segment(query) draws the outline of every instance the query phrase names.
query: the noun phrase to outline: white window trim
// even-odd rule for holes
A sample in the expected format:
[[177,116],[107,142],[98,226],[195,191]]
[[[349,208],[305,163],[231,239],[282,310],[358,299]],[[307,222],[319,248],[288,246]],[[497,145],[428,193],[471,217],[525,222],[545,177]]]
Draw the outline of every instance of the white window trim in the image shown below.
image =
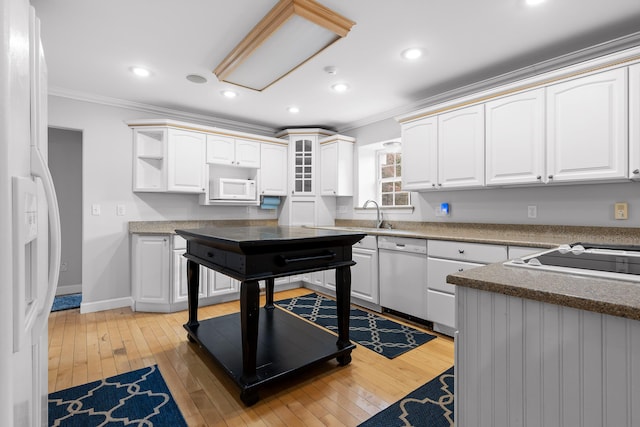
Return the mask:
[[[411,192],[404,190],[400,193],[407,193],[408,197],[408,205],[392,205],[382,206],[382,197],[381,184],[384,182],[393,182],[398,181],[397,176],[394,176],[393,179],[387,178],[382,178],[381,173],[382,167],[380,163],[380,159],[381,155],[389,153],[384,149],[380,149],[375,152],[376,180],[376,194],[377,202],[380,206],[380,209],[390,209],[405,208],[403,209],[411,208],[411,211],[413,211]],[[396,193],[394,190],[394,196]],[[395,202],[395,196],[394,198],[394,204]],[[400,179],[401,182],[401,176]]]

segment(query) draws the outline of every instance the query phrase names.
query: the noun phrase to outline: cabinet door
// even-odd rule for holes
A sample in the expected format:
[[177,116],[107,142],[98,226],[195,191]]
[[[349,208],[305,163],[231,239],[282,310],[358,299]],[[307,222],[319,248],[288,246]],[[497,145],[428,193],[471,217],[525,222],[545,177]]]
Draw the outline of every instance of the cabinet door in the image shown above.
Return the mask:
[[321,195],[329,195],[327,196],[337,195],[338,187],[338,143],[332,143],[321,145],[320,150],[321,186],[320,191]]
[[352,257],[356,264],[351,269],[352,282],[351,293],[352,297],[358,298],[375,304],[379,303],[378,265],[377,250],[358,248],[354,247],[352,253]]
[[402,125],[402,190],[422,190],[437,187],[438,159],[438,137],[437,128],[438,124],[437,117],[431,117],[417,121],[408,123]]
[[640,63],[629,67],[629,104],[630,108],[629,115],[629,151],[630,155],[629,164],[629,177],[635,180],[640,180]]
[[485,106],[486,120],[486,182],[487,186],[496,185],[523,184],[542,182],[546,182],[545,167],[544,89],[536,89],[488,102]]
[[627,118],[627,89],[626,68],[621,68],[553,85],[547,87],[547,169],[549,182],[600,180],[623,178],[627,176],[628,161]]
[[[183,256],[187,249],[174,249],[172,254],[173,274],[172,273],[171,287],[173,290],[173,303],[185,301],[188,301],[187,259]],[[208,269],[202,266],[199,266],[199,274],[200,280],[199,293],[199,297],[205,297]]]
[[260,158],[261,150],[259,142],[236,138],[235,143],[235,163],[237,166],[246,167],[259,168],[261,165]]
[[286,145],[265,144],[261,144],[260,165],[260,193],[264,195],[283,196],[287,195],[287,158],[288,150]]
[[169,305],[169,274],[170,270],[169,259],[169,237],[163,236],[133,235],[133,242],[132,283],[134,299],[137,302]]
[[213,164],[219,164],[232,165],[235,161],[235,140],[231,137],[216,135],[207,135],[206,140],[206,163]]
[[293,149],[293,194],[307,195],[311,195],[315,194],[314,174],[316,173],[315,168],[315,149],[316,137],[310,137],[298,138],[294,140],[292,145]]
[[312,198],[290,198],[289,202],[290,204],[290,226],[313,226],[316,222],[316,201]]
[[239,290],[239,282],[232,278],[221,273],[217,272],[211,270],[209,275],[208,286],[208,296],[214,296],[221,295],[238,292]]
[[201,133],[173,129],[169,129],[168,136],[168,178],[167,191],[172,192],[203,193],[204,189],[205,163],[204,164],[205,150],[205,135]]
[[438,185],[444,188],[463,187],[480,187],[484,185],[484,167],[485,163],[484,156],[484,105],[475,105],[446,113],[438,116]]

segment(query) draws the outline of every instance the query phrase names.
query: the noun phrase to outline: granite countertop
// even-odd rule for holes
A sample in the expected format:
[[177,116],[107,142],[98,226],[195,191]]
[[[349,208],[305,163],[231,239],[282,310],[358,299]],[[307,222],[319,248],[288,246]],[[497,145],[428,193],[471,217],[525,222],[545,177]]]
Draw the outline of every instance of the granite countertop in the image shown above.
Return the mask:
[[620,280],[614,280],[569,274],[539,271],[516,267],[506,266],[501,263],[486,265],[447,276],[447,282],[460,286],[481,290],[589,311],[621,317],[640,320],[640,283]]
[[229,227],[252,226],[277,226],[277,220],[174,220],[170,221],[133,221],[129,222],[129,234],[175,234],[175,229],[193,229],[213,227]]

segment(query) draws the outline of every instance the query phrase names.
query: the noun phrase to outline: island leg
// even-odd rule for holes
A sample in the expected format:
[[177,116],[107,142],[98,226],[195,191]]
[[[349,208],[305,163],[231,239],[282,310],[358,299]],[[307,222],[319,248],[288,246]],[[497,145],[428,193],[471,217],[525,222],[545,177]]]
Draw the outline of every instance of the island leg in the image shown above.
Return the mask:
[[[351,345],[349,337],[350,307],[351,277],[350,266],[336,268],[336,303],[338,330],[338,337],[337,346],[341,349]],[[337,357],[339,364],[343,366],[351,362],[351,356],[350,352],[341,355]]]
[[200,271],[199,264],[191,260],[187,260],[187,267],[188,291],[188,312],[189,318],[186,326],[192,329],[197,328],[199,324],[197,316],[198,316],[198,307],[199,287],[200,283],[199,276]]
[[273,309],[274,307],[274,278],[268,278],[267,280],[266,278],[265,291],[266,300],[265,307],[267,309]]
[[242,387],[241,399],[247,405],[251,405],[258,400],[258,392],[251,388],[251,384],[256,381],[257,349],[259,317],[259,283],[255,280],[241,282],[240,303],[240,307],[242,342],[242,354],[243,370],[241,379],[243,384]]

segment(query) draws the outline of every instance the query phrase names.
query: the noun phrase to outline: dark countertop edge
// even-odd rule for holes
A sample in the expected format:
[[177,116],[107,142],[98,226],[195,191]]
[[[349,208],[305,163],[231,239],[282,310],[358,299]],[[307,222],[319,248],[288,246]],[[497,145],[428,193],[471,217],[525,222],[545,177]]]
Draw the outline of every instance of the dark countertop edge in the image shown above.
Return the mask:
[[[540,289],[534,289],[530,287],[506,284],[479,278],[469,277],[483,268],[497,266],[499,263],[466,271],[460,274],[452,274],[447,276],[447,283],[463,287],[506,295],[519,298],[532,300],[571,308],[640,321],[640,307],[619,302],[607,301],[600,299],[577,295],[566,292]],[[608,281],[609,286],[615,286],[630,290],[640,294],[640,284],[636,285],[629,282],[614,280]],[[540,272],[541,275],[563,275],[560,273]],[[601,286],[607,286],[604,282]]]

